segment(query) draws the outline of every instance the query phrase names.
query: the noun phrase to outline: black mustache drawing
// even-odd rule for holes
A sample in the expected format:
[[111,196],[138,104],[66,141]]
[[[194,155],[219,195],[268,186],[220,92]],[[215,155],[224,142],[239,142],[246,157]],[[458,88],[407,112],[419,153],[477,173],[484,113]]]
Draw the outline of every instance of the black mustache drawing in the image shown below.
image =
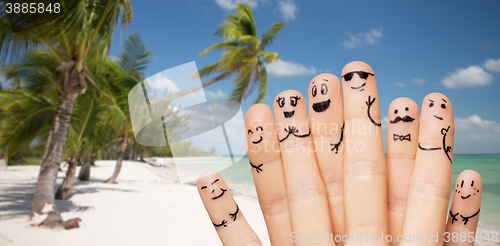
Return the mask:
[[393,120],[390,121],[391,124],[393,124],[397,123],[401,121],[406,122],[411,122],[415,120],[415,119],[407,115],[402,118],[399,116],[398,116]]
[[328,100],[316,103],[313,104],[312,107],[315,112],[319,113],[324,111],[329,108],[331,101],[329,98]]
[[284,112],[284,117],[287,118],[289,118],[293,116],[295,112],[295,110],[291,111],[284,111],[283,114]]
[[283,139],[279,140],[279,142],[283,142],[285,140],[291,135],[296,136],[294,137],[302,138],[306,137],[310,135],[310,129],[309,132],[306,134],[300,135],[296,134],[298,133],[298,129],[294,126],[289,126],[287,130],[285,127],[285,132],[286,130],[287,134]]

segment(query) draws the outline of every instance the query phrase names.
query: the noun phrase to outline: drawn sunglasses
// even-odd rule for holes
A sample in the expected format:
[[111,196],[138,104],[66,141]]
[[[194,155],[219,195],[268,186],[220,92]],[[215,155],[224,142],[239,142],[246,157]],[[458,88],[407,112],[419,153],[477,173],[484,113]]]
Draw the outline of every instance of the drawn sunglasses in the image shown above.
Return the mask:
[[357,73],[360,78],[366,80],[370,74],[371,75],[374,76],[374,74],[372,73],[361,71],[351,71],[353,72],[346,73],[346,74],[342,76],[345,80],[346,81],[350,81],[352,78],[354,73]]

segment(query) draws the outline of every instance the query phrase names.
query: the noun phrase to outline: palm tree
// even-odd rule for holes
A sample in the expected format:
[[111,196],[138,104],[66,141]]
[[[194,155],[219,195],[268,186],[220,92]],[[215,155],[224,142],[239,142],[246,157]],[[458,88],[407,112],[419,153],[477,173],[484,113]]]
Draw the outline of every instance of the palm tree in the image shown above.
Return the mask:
[[62,218],[54,203],[54,189],[57,175],[66,141],[70,119],[74,103],[78,95],[85,92],[88,82],[96,86],[92,79],[86,72],[87,66],[86,61],[92,57],[107,56],[115,28],[121,16],[121,28],[127,27],[132,18],[132,8],[129,0],[79,0],[74,7],[63,16],[28,30],[14,34],[11,29],[2,4],[0,11],[0,58],[3,62],[9,57],[14,60],[27,54],[32,51],[43,47],[49,51],[57,58],[58,64],[56,68],[59,73],[55,85],[59,93],[57,106],[43,156],[32,205],[31,218],[36,213],[40,214],[43,207],[47,204],[53,205],[54,211],[49,214],[42,226],[54,228],[63,226]]
[[132,140],[133,130],[129,112],[128,97],[129,91],[136,85],[144,80],[144,72],[147,66],[152,60],[152,51],[147,51],[144,44],[141,40],[138,34],[134,33],[127,38],[120,50],[116,62],[108,63],[108,66],[103,66],[110,76],[108,77],[105,90],[109,93],[111,109],[106,120],[113,128],[116,133],[117,149],[118,154],[115,169],[110,178],[105,181],[105,183],[114,183],[118,176],[121,169],[125,151]]
[[234,13],[228,14],[225,20],[216,30],[214,34],[216,37],[223,38],[223,42],[217,43],[200,52],[200,57],[212,50],[225,49],[218,62],[207,66],[199,70],[200,78],[208,76],[214,73],[218,74],[217,76],[204,82],[201,84],[168,96],[154,102],[157,103],[165,101],[169,101],[188,94],[226,78],[235,75],[234,79],[232,82],[236,84],[230,99],[240,102],[251,93],[258,83],[258,95],[254,103],[262,102],[266,93],[268,80],[265,65],[278,61],[279,53],[264,51],[273,42],[274,38],[279,37],[280,30],[284,27],[285,23],[274,23],[263,33],[261,40],[257,36],[257,29],[254,22],[253,12],[247,3],[242,4],[238,3]]

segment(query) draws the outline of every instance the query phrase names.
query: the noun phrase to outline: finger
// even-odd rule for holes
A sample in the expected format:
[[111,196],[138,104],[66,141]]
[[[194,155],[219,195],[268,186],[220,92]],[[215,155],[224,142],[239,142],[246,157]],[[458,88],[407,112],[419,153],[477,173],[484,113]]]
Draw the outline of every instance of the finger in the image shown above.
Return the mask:
[[225,182],[219,174],[213,171],[207,171],[200,176],[197,182],[197,186],[200,196],[205,207],[223,245],[262,245],[259,239],[247,222],[239,208],[235,202]]
[[[454,193],[451,207],[449,212],[445,238],[445,246],[472,246],[474,243],[475,235],[478,223],[481,203],[482,180],[480,175],[476,172],[472,170],[464,170],[459,176],[453,189]],[[446,238],[447,235],[450,238]]]
[[278,140],[272,112],[268,105],[262,104],[254,104],[247,112],[245,119],[245,123],[247,146],[247,152],[260,205],[267,227],[270,239],[271,245],[294,245],[290,240],[291,227],[286,194],[285,181]]
[[[310,235],[318,245],[333,245],[333,243],[324,242],[324,244],[318,244],[324,241],[314,236],[317,235],[332,234],[326,190],[320,175],[312,145],[310,134],[310,130],[307,122],[306,107],[303,97],[298,91],[288,90],[280,93],[276,98],[274,105],[274,111],[276,119],[281,152],[283,162],[287,194],[292,230],[297,239],[301,236]],[[298,245],[310,243],[304,240],[295,240]]]
[[[407,195],[416,155],[418,138],[419,116],[419,109],[416,103],[412,100],[408,98],[397,98],[390,104],[388,115],[389,121],[387,139],[387,149],[386,153],[387,159],[388,181],[388,202],[389,224],[389,232],[393,239],[402,233],[401,232],[406,204]],[[390,245],[397,245],[397,241],[392,241]]]
[[[345,135],[344,164],[344,193],[346,232],[349,235],[367,235],[376,236],[387,235],[388,230],[387,203],[387,173],[380,124],[380,110],[375,75],[372,69],[368,64],[361,62],[351,62],[344,67],[342,73],[342,82],[344,101]],[[366,237],[362,237],[357,243],[369,242]],[[379,244],[386,244],[384,239],[384,243],[380,242]]]
[[[334,235],[344,235],[344,215],[343,192],[343,157],[344,153],[343,136],[343,106],[341,86],[339,80],[335,75],[324,73],[313,78],[309,86],[309,117],[311,129],[311,133],[319,169],[327,192]],[[337,242],[336,245],[342,245],[344,242]]]
[[422,105],[417,154],[410,184],[402,231],[404,235],[416,236],[421,236],[425,238],[430,234],[438,236],[438,242],[429,242],[431,245],[442,245],[448,206],[451,184],[452,158],[452,153],[454,137],[454,122],[452,106],[448,98],[440,93],[433,93],[426,96]]

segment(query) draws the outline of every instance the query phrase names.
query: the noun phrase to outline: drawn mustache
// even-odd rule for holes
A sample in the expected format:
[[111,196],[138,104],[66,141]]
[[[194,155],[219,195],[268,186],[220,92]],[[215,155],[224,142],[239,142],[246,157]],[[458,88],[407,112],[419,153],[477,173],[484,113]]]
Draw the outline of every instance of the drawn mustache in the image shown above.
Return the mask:
[[390,121],[390,123],[394,124],[400,122],[400,121],[407,122],[411,122],[415,120],[415,119],[407,115],[408,116],[404,116],[402,119],[400,116],[398,116],[393,120]]

